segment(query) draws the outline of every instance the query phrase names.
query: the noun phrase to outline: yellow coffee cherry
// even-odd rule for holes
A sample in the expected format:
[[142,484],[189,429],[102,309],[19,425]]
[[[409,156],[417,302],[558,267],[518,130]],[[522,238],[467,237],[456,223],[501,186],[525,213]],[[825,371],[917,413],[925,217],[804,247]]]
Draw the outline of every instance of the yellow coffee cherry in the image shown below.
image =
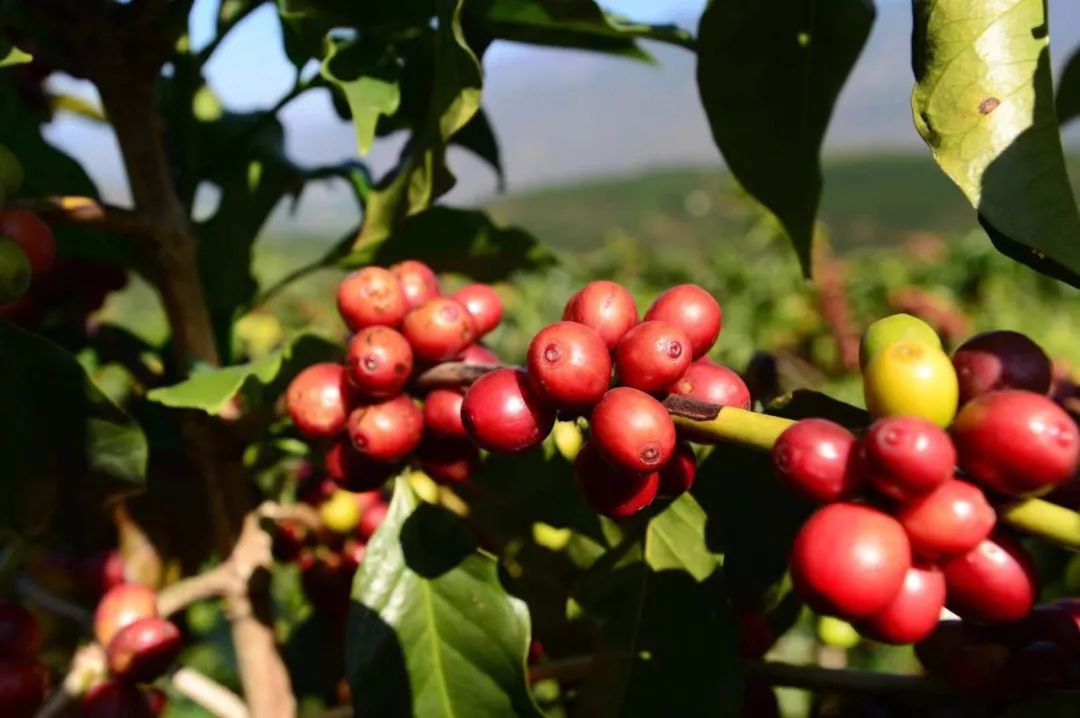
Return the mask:
[[319,508],[319,514],[324,527],[335,533],[346,534],[355,530],[360,521],[361,511],[355,496],[351,493],[343,490],[337,490]]
[[818,620],[817,635],[820,641],[826,645],[844,649],[854,648],[861,640],[860,636],[856,630],[850,623],[831,616],[823,616]]
[[568,461],[573,462],[580,451],[584,443],[583,433],[575,421],[558,421],[553,428],[553,439],[556,447],[562,456]]
[[874,418],[890,416],[914,416],[923,418],[942,427],[948,427],[956,413],[958,398],[958,382],[951,360],[942,350],[919,341],[907,340],[894,343],[876,353],[869,361],[863,372],[864,395],[868,409]]
[[900,341],[917,341],[937,349],[942,350],[940,338],[930,325],[914,316],[904,313],[899,313],[878,320],[869,325],[863,334],[860,343],[860,365],[864,370],[872,357],[890,345]]

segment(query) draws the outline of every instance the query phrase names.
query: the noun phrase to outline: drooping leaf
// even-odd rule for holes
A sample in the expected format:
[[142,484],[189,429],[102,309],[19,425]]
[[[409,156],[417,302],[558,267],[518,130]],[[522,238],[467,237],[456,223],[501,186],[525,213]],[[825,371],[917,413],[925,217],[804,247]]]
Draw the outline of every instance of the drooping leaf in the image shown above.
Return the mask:
[[1045,0],[1014,0],[974,5],[964,0],[918,0],[914,3],[915,17],[913,59],[917,83],[912,98],[915,124],[941,169],[957,184],[977,211],[981,223],[999,250],[1039,271],[1080,286],[1080,218],[1067,176],[1054,104],[1049,55],[1049,38]]
[[1059,124],[1063,125],[1080,115],[1080,48],[1071,55],[1071,56],[1062,72],[1058,85],[1055,98],[1056,110]]
[[805,272],[809,272],[814,224],[822,188],[820,149],[835,101],[868,36],[875,15],[871,0],[838,0],[798,2],[787,0],[713,0],[704,12],[699,27],[697,77],[699,91],[715,141],[734,176],[746,190],[775,215],[791,239]]
[[375,136],[376,125],[380,116],[393,114],[398,108],[401,97],[398,82],[399,69],[387,47],[365,43],[360,40],[348,41],[331,37],[327,54],[322,65],[322,75],[343,92],[350,109],[356,130],[358,147],[361,155],[368,154]]
[[447,718],[453,716],[539,716],[526,685],[525,660],[529,642],[529,613],[523,602],[507,594],[499,579],[497,561],[477,551],[460,520],[444,509],[420,501],[406,481],[398,480],[387,517],[367,546],[367,553],[354,581],[346,650],[346,665],[356,713],[361,716],[394,716],[417,715]]
[[340,359],[341,349],[333,343],[315,336],[305,334],[298,337],[282,349],[250,363],[203,371],[178,384],[153,390],[146,395],[150,400],[172,408],[197,409],[210,414],[217,414],[240,393],[249,387],[260,388],[266,399],[276,396],[296,373],[316,362]]

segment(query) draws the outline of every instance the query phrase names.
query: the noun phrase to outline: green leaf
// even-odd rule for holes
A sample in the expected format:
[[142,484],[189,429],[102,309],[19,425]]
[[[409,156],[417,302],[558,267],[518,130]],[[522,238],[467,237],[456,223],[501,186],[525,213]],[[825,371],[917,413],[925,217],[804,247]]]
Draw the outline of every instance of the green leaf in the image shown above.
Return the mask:
[[322,75],[340,89],[348,103],[356,129],[358,149],[362,156],[370,151],[376,133],[376,125],[380,116],[393,114],[399,107],[401,96],[398,81],[399,69],[387,48],[359,41],[347,41],[331,37],[328,42],[328,51],[321,68]]
[[486,112],[480,109],[464,127],[450,139],[453,144],[469,150],[489,164],[496,174],[498,181],[498,188],[500,192],[504,189],[505,179],[498,142]]
[[1053,97],[1045,0],[1020,0],[974,5],[966,0],[918,0],[914,5],[913,59],[917,84],[911,98],[916,126],[943,171],[952,179],[978,211],[980,221],[1000,251],[1042,272],[1080,286],[1080,219],[1067,176]]
[[341,349],[337,345],[315,336],[304,334],[282,349],[250,363],[203,371],[178,384],[153,390],[146,396],[150,400],[172,408],[197,409],[210,414],[217,414],[242,391],[250,387],[262,388],[263,399],[278,395],[288,381],[303,369],[316,362],[340,359]]
[[668,569],[685,571],[699,581],[703,581],[713,574],[720,565],[722,557],[706,545],[705,536],[706,514],[691,494],[683,494],[650,520],[646,533],[644,555],[646,563],[656,572]]
[[805,271],[809,272],[814,224],[822,188],[820,149],[835,101],[868,36],[875,14],[870,0],[812,0],[803,3],[786,0],[713,0],[704,12],[699,27],[697,77],[699,90],[715,141],[734,176],[747,191],[776,216],[791,239]]
[[1072,55],[1063,69],[1055,97],[1057,115],[1059,124],[1063,125],[1080,115],[1080,48],[1072,54]]
[[367,553],[354,581],[346,650],[347,673],[357,716],[539,716],[527,690],[525,665],[530,633],[528,609],[521,601],[507,594],[500,582],[497,561],[477,551],[460,519],[442,508],[420,502],[406,481],[398,480],[386,519],[368,544]]
[[0,37],[0,68],[3,68],[26,63],[32,61],[33,57],[5,39]]
[[342,260],[341,265],[350,267],[371,264],[386,265],[409,258],[416,258],[428,263],[438,272],[460,272],[481,281],[495,281],[504,279],[514,271],[538,269],[555,264],[555,258],[545,247],[522,229],[497,227],[484,211],[459,209],[437,206],[405,219],[397,230],[380,242],[366,243]]

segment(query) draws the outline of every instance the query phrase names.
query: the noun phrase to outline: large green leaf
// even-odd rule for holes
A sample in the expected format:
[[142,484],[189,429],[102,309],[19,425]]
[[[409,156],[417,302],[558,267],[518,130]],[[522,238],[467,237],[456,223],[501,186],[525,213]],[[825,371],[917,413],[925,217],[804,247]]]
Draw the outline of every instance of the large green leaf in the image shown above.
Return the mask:
[[793,243],[805,271],[809,271],[814,224],[822,188],[820,148],[837,97],[868,36],[874,17],[872,0],[713,0],[704,12],[699,26],[697,78],[699,90],[715,141],[732,172],[743,187],[778,218]]
[[507,594],[500,581],[497,561],[477,551],[460,519],[441,508],[421,502],[406,482],[398,480],[387,518],[368,544],[366,556],[355,578],[346,649],[347,672],[357,716],[539,716],[529,694],[524,671],[530,631],[528,610],[521,601]]
[[942,170],[954,181],[978,211],[980,221],[1000,251],[1041,271],[1080,286],[1080,219],[1068,179],[1054,106],[1045,0],[1004,0],[993,3],[972,3],[968,0],[916,0],[913,60],[917,83],[911,100],[916,125]]
[[721,565],[722,555],[709,548],[705,539],[705,529],[707,515],[691,494],[684,494],[675,500],[649,522],[646,535],[644,553],[645,561],[655,571],[670,569],[685,571],[698,581],[704,581]]
[[1071,56],[1062,72],[1055,96],[1056,111],[1059,123],[1063,125],[1080,115],[1080,48]]
[[327,53],[322,65],[322,74],[343,93],[351,111],[353,122],[356,128],[358,149],[362,155],[369,152],[376,133],[376,125],[380,116],[393,114],[399,107],[401,96],[398,81],[399,68],[388,47],[366,43],[359,40],[348,41],[330,37]]

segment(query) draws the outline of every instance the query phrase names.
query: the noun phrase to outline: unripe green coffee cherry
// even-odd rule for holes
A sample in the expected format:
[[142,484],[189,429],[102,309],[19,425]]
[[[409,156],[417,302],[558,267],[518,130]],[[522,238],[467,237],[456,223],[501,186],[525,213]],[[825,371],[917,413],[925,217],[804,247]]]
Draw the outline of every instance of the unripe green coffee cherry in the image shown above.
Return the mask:
[[860,365],[864,370],[872,357],[888,346],[899,341],[916,341],[940,350],[942,347],[940,339],[932,327],[920,319],[905,313],[899,313],[878,320],[869,325],[862,336],[860,344]]
[[6,197],[15,194],[21,188],[24,176],[22,164],[16,156],[4,145],[0,145],[0,191],[1,189]]
[[21,297],[29,287],[31,279],[31,267],[27,255],[15,241],[7,237],[0,237],[0,305],[7,304]]
[[829,646],[845,649],[854,648],[862,639],[856,629],[849,623],[841,619],[830,616],[823,616],[818,619],[817,636],[822,643]]

